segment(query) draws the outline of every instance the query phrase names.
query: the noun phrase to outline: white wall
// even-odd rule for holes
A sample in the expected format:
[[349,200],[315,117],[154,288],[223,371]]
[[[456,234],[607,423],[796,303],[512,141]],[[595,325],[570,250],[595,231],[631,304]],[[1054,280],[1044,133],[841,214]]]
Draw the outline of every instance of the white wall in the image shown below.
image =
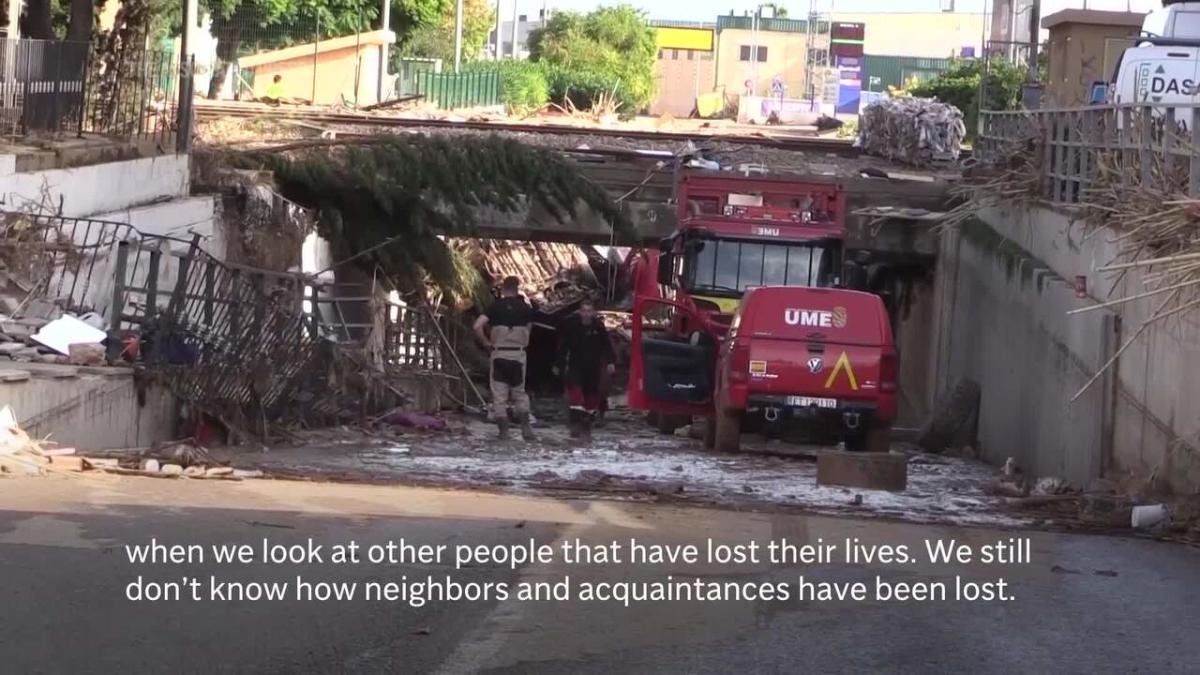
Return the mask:
[[[1155,475],[1179,491],[1191,491],[1200,485],[1200,376],[1200,319],[1194,314],[1168,321],[1148,330],[1119,358],[1110,390],[1111,450],[1104,462],[1111,471],[1132,473],[1144,477]],[[1095,271],[1113,260],[1118,252],[1114,231],[1103,229],[1090,233],[1064,213],[1046,208],[1013,207],[986,210],[979,215],[995,230],[1030,253],[1065,280],[1073,280],[1076,275],[1086,276],[1090,299],[1072,301],[1077,308],[1145,291],[1140,274],[1135,272],[1120,278]],[[1116,306],[1113,311],[1119,317],[1121,327],[1115,348],[1134,335],[1160,299],[1152,297]],[[1068,304],[1057,308],[1063,328],[1076,336],[1068,344],[1090,339],[1094,318],[1105,311],[1067,317]]]
[[189,190],[189,159],[187,155],[168,155],[61,169],[29,172],[15,172],[15,155],[0,155],[0,208],[7,210],[28,210],[46,202],[47,210],[58,210],[61,199],[62,216],[71,217],[89,217],[176,198],[187,197]]

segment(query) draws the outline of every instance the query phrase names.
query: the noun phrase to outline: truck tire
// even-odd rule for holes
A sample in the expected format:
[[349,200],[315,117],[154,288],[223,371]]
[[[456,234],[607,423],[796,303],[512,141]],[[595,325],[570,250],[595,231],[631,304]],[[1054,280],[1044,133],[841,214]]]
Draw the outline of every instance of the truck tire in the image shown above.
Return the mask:
[[715,451],[734,453],[739,452],[740,448],[741,422],[741,414],[717,410],[714,416],[714,442],[713,447]]
[[673,435],[676,429],[690,424],[691,420],[689,416],[660,413],[657,418],[656,427],[659,433],[665,435]]
[[711,451],[715,446],[716,430],[716,415],[705,418],[703,442],[704,448]]
[[865,451],[875,453],[886,453],[890,452],[891,446],[891,425],[887,423],[882,423],[873,426],[867,431],[865,441]]
[[966,444],[974,441],[975,430],[971,422],[977,418],[981,395],[979,383],[969,379],[962,379],[955,386],[948,397],[938,406],[931,417],[921,428],[916,443],[922,449],[931,453],[941,453],[954,443]]

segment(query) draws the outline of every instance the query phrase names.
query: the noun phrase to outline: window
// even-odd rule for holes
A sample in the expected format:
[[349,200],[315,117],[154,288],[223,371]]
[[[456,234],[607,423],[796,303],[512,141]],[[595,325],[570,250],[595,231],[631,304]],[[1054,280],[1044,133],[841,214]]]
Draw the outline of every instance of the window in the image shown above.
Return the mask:
[[819,245],[801,244],[796,245],[772,244],[723,240],[705,240],[698,251],[691,256],[690,264],[686,266],[684,276],[688,287],[695,292],[713,291],[723,294],[740,294],[750,287],[774,285],[829,286],[833,278],[832,259],[827,249]]
[[[744,45],[740,47],[739,61],[751,61],[751,55],[754,47],[748,45]],[[767,47],[763,46],[758,46],[756,52],[758,62],[765,62],[767,59]]]
[[1176,13],[1172,33],[1173,37],[1184,38],[1195,35],[1200,32],[1200,12],[1187,12],[1181,11]]

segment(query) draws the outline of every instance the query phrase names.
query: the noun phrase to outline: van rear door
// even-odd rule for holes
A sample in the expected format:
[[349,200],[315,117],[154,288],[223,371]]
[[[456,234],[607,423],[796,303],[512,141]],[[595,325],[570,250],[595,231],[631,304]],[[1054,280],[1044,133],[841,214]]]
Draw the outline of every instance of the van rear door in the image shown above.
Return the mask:
[[773,287],[754,290],[742,303],[748,311],[738,326],[737,339],[749,341],[749,369],[748,394],[797,397],[788,404],[836,407],[848,402],[878,399],[881,390],[894,388],[894,378],[885,359],[893,359],[891,329],[881,299],[873,294],[845,290],[790,287]]

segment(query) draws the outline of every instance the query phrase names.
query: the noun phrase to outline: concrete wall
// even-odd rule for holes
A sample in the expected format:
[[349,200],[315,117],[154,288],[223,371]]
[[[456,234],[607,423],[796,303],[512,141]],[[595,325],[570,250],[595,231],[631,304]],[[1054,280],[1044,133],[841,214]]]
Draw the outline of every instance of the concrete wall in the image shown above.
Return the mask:
[[90,217],[143,205],[189,196],[189,156],[170,154],[153,157],[50,170],[23,172],[16,172],[16,155],[0,155],[0,199],[5,210],[35,210],[44,204],[44,211],[57,210],[61,206],[61,215],[69,217]]
[[[1096,273],[1096,269],[1112,261],[1118,252],[1111,231],[1087,232],[1067,215],[1047,208],[1010,207],[983,211],[980,217],[1008,248],[997,255],[995,242],[983,246],[970,237],[945,236],[937,283],[939,359],[934,367],[936,390],[943,393],[960,376],[974,377],[984,388],[980,435],[989,460],[1003,461],[1004,455],[1033,456],[1033,466],[1052,468],[1059,464],[1075,474],[1099,473],[1153,477],[1175,490],[1189,492],[1200,486],[1200,377],[1200,319],[1194,316],[1171,320],[1141,334],[1111,369],[1074,404],[1069,400],[1125,340],[1131,339],[1158,302],[1154,297],[1068,318],[1066,311],[1145,290],[1139,273],[1117,277]],[[1089,298],[1074,298],[1073,279],[1085,276]],[[1025,256],[1032,271],[1006,263],[1013,249]]]
[[[1086,105],[1089,101],[1091,87],[1094,82],[1108,82],[1114,71],[1124,50],[1134,44],[1134,37],[1140,33],[1142,15],[1110,12],[1075,12],[1062,12],[1059,17],[1046,17],[1042,24],[1049,27],[1047,80],[1045,84],[1048,101],[1055,105],[1068,106]],[[1105,17],[1105,23],[1084,23],[1088,16]],[[1069,20],[1077,16],[1080,21]]]
[[1025,250],[1001,236],[986,223],[976,222],[944,235],[935,292],[937,296],[934,379],[938,398],[947,394],[962,377],[977,381],[982,389],[978,436],[982,457],[996,464],[1013,457],[1028,475],[1061,477],[1083,486],[1102,474],[1110,420],[1105,383],[1101,381],[1072,403],[1072,399],[1110,354],[1114,340],[1112,318],[1103,311],[1070,318],[1065,313],[1085,303],[1075,297],[1073,287]]
[[11,405],[21,426],[33,437],[46,437],[62,446],[72,446],[85,450],[142,447],[173,438],[177,412],[175,400],[161,385],[148,385],[144,396],[145,406],[139,405],[136,386],[131,369],[105,368],[87,368],[46,364],[16,363],[0,363],[0,403]]
[[839,22],[865,23],[864,53],[880,55],[944,58],[960,55],[963,47],[974,47],[978,56],[981,52],[985,15],[978,13],[956,12],[870,12],[858,13],[837,11],[834,19]]
[[655,116],[667,113],[680,118],[689,116],[696,104],[696,96],[713,91],[716,74],[714,52],[679,49],[660,49],[655,71],[658,84],[656,97],[650,106],[650,113]]
[[[755,92],[761,95],[770,95],[772,79],[778,76],[782,78],[791,97],[803,94],[807,49],[807,36],[803,33],[759,30],[756,35],[754,31],[737,29],[724,29],[719,31],[716,62],[716,85],[725,87],[728,94],[744,94],[746,80],[756,82]],[[765,62],[741,61],[741,47],[754,47],[757,39],[757,45],[767,49]]]

